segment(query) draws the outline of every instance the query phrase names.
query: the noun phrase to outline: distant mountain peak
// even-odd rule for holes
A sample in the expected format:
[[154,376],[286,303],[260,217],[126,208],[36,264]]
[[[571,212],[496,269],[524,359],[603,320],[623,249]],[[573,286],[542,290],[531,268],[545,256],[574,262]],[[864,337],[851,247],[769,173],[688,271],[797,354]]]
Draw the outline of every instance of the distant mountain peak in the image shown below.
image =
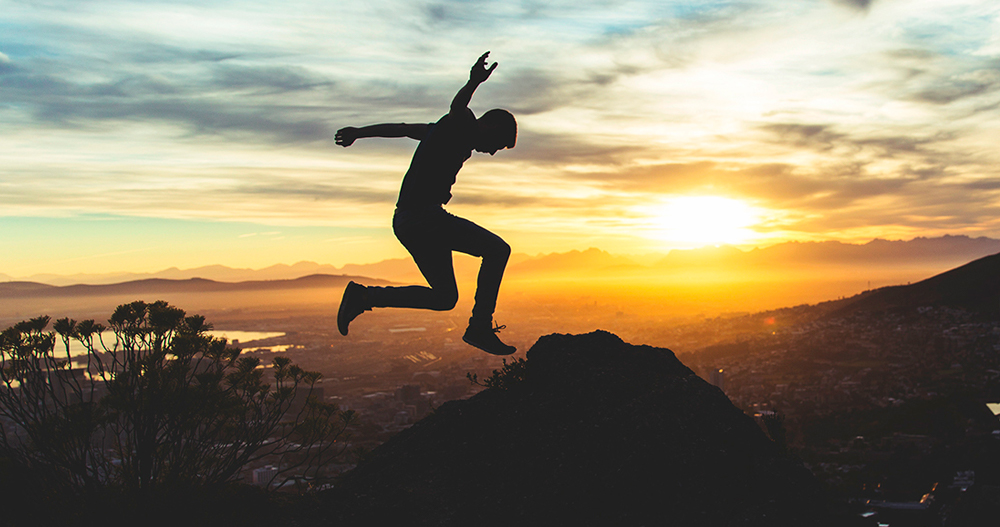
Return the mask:
[[[693,249],[677,249],[663,253],[633,257],[617,255],[596,247],[530,256],[519,253],[512,255],[508,265],[508,275],[513,278],[537,273],[545,275],[557,274],[566,277],[568,273],[579,272],[584,273],[652,270],[658,272],[666,268],[686,268],[707,266],[726,267],[738,272],[749,266],[778,269],[784,266],[798,270],[827,265],[923,267],[934,270],[956,265],[1000,251],[1000,240],[983,237],[971,238],[965,235],[946,235],[932,238],[918,237],[908,241],[875,239],[863,244],[854,244],[837,241],[792,241],[745,251],[729,245],[709,246]],[[340,267],[303,260],[292,264],[279,263],[261,269],[233,268],[219,264],[185,269],[171,267],[152,273],[119,273],[62,275],[42,274],[25,277],[13,277],[0,274],[0,280],[22,280],[62,286],[76,284],[111,284],[150,278],[187,279],[195,276],[221,282],[237,282],[267,280],[289,280],[312,274],[365,276],[399,282],[420,282],[424,278],[410,258],[394,258],[366,264],[346,264]],[[456,254],[455,267],[459,280],[474,280],[478,270],[478,261],[474,258]]]

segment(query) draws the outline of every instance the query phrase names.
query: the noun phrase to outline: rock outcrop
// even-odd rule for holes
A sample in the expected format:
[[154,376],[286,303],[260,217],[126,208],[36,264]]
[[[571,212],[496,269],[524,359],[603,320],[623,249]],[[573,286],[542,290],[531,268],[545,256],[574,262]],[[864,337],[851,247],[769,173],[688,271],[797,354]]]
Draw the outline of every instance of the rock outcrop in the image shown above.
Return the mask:
[[732,404],[722,391],[699,378],[667,349],[629,345],[610,333],[600,331],[584,335],[551,335],[543,337],[528,351],[522,376],[511,375],[506,389],[490,388],[469,399],[445,403],[432,414],[379,447],[323,499],[333,519],[353,525],[589,525],[620,526],[666,525],[731,526],[827,525],[831,520],[822,492],[810,472],[783,454],[751,419]]

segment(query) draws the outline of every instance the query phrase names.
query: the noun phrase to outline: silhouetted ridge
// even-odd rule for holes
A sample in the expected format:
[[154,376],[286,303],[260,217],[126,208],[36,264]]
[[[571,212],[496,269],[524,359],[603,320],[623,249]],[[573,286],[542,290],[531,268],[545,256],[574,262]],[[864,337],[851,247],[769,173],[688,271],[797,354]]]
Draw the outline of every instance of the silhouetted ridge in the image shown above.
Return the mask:
[[[0,283],[0,298],[63,296],[89,296],[163,293],[168,292],[197,293],[220,292],[256,291],[328,288],[342,288],[351,280],[363,279],[356,276],[315,274],[294,279],[282,280],[264,280],[237,282],[222,282],[201,278],[177,279],[152,278],[119,283],[98,285],[82,284],[66,286],[54,286],[29,282],[12,282]],[[391,283],[384,280],[364,278],[377,286]]]
[[55,286],[33,282],[17,281],[5,282],[0,283],[0,297],[22,295],[26,295],[43,294],[50,291],[59,289]]
[[491,388],[469,399],[446,403],[425,419],[386,442],[344,478],[337,490],[325,496],[331,513],[353,525],[712,525],[823,525],[829,515],[812,474],[783,455],[752,420],[732,404],[722,391],[699,378],[667,349],[629,345],[610,333],[600,331],[584,335],[551,335],[543,337],[527,352],[526,378],[505,390]]
[[1000,254],[995,254],[971,262],[946,272],[911,285],[886,287],[863,296],[837,314],[858,311],[877,311],[898,308],[916,308],[926,306],[945,306],[966,309],[975,312],[994,315],[1000,312]]

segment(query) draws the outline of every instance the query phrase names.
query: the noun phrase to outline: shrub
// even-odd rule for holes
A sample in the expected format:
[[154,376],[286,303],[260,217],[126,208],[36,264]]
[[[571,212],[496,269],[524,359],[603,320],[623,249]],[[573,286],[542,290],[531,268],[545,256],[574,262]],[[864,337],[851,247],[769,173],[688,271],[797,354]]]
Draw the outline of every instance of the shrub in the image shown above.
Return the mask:
[[508,364],[506,359],[502,359],[503,367],[498,370],[493,370],[492,374],[481,382],[479,382],[477,374],[473,373],[467,373],[467,378],[474,384],[490,388],[494,388],[500,390],[507,390],[514,386],[525,382],[527,378],[527,361],[523,358],[517,358]]
[[[321,374],[303,370],[284,357],[274,358],[270,368],[262,368],[258,357],[240,357],[240,350],[207,333],[212,327],[200,316],[186,316],[184,311],[161,301],[153,303],[135,302],[117,307],[106,327],[91,320],[80,322],[60,318],[47,333],[50,317],[40,317],[14,325],[0,334],[0,429],[0,455],[26,469],[54,494],[87,498],[110,493],[139,498],[164,490],[216,487],[238,478],[243,467],[266,458],[281,468],[277,477],[286,477],[291,471],[313,470],[342,452],[341,438],[355,417],[317,399],[312,390]],[[77,342],[86,352],[74,357],[70,343]]]

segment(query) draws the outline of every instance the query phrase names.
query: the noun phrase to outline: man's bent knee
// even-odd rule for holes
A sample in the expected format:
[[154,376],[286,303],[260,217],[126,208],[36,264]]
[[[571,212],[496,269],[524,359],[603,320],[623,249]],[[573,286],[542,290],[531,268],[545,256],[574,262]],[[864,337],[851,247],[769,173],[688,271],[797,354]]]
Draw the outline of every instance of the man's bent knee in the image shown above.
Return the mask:
[[504,240],[497,238],[498,243],[493,247],[491,249],[490,253],[486,256],[494,259],[506,261],[508,260],[511,253],[511,247]]
[[457,305],[458,299],[458,290],[448,291],[443,291],[433,290],[435,294],[433,300],[432,304],[428,307],[433,310],[446,311],[453,309]]

